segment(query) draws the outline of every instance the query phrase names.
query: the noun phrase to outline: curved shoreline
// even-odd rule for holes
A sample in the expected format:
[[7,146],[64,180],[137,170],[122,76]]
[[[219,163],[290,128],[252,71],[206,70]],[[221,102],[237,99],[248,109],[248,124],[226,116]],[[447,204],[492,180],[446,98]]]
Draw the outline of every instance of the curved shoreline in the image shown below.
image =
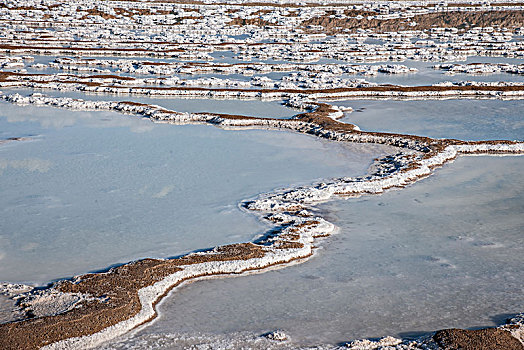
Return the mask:
[[513,141],[464,141],[449,139],[437,139],[408,135],[361,131],[354,125],[335,121],[344,113],[336,107],[321,103],[303,102],[297,105],[309,111],[290,119],[270,119],[211,113],[180,113],[157,106],[130,102],[89,101],[38,96],[24,97],[16,95],[0,95],[0,99],[13,103],[52,106],[77,110],[107,110],[147,117],[153,121],[178,124],[193,123],[204,123],[226,128],[267,128],[287,130],[315,135],[329,140],[386,144],[402,148],[403,152],[377,159],[372,174],[354,178],[339,178],[312,185],[259,195],[256,199],[242,202],[241,206],[276,226],[263,237],[253,242],[227,245],[189,254],[175,259],[144,259],[113,268],[104,273],[82,275],[69,280],[61,280],[48,287],[48,291],[89,295],[91,299],[82,300],[72,308],[62,313],[0,325],[0,343],[4,349],[38,348],[44,346],[49,349],[64,349],[74,347],[91,347],[118,336],[156,317],[154,306],[168,291],[186,280],[204,276],[237,274],[252,270],[260,270],[311,256],[317,241],[332,234],[335,226],[321,217],[313,215],[311,210],[315,204],[339,196],[356,196],[381,193],[389,188],[404,187],[432,174],[435,169],[463,154],[524,154],[524,143]]

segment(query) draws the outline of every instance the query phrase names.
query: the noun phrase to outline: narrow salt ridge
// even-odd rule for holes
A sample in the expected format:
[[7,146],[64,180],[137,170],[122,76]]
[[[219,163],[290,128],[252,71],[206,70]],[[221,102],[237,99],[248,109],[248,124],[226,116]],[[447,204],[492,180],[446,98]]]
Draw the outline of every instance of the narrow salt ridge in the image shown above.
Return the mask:
[[[352,178],[348,177],[334,179],[309,186],[287,189],[273,193],[262,194],[252,200],[241,202],[243,208],[281,227],[275,232],[252,242],[262,247],[264,255],[260,257],[234,260],[215,260],[180,266],[181,270],[171,274],[159,281],[138,291],[141,309],[137,314],[128,319],[108,327],[95,334],[62,340],[44,347],[48,349],[91,348],[119,336],[156,317],[155,303],[176,285],[186,280],[211,275],[238,274],[252,270],[259,270],[272,266],[311,257],[317,239],[331,235],[335,230],[335,226],[323,218],[313,214],[314,205],[332,199],[337,195],[358,196],[365,194],[379,194],[390,188],[404,187],[432,174],[435,169],[463,154],[486,154],[501,153],[524,154],[524,143],[504,141],[494,142],[467,142],[456,140],[439,140],[406,135],[356,132],[356,128],[349,126],[346,131],[335,130],[297,119],[283,120],[238,117],[212,114],[180,113],[156,106],[124,102],[102,101],[86,101],[77,99],[46,97],[39,93],[25,98],[18,94],[0,95],[0,99],[13,103],[52,106],[76,110],[89,109],[117,111],[149,118],[154,121],[174,123],[208,123],[220,126],[242,128],[257,127],[286,129],[304,133],[311,133],[330,140],[387,144],[403,148],[402,152],[375,160],[369,175]],[[387,338],[376,343],[366,340],[347,345],[353,349],[378,349],[382,347],[402,349],[429,349],[426,340],[407,342],[393,338]],[[336,119],[342,113],[338,107],[312,103],[304,100],[303,104],[293,102],[314,113],[321,113],[325,117]],[[523,326],[521,322],[512,332],[521,338]],[[214,251],[192,253],[188,256],[202,255],[212,256]]]
[[[88,60],[79,58],[59,57],[47,64],[38,63],[31,65],[32,68],[39,69],[53,68],[60,70],[82,72],[111,73],[111,70],[98,68],[110,67],[118,69],[117,73],[142,74],[153,74],[161,76],[166,75],[169,79],[161,78],[160,81],[171,82],[191,81],[172,76],[179,73],[186,74],[210,74],[214,73],[252,75],[253,73],[288,72],[297,71],[298,76],[313,72],[319,72],[337,75],[344,74],[374,76],[379,73],[396,74],[417,73],[418,69],[396,64],[368,65],[342,64],[325,64],[327,65],[288,63],[273,64],[261,63],[237,63],[225,66],[219,63],[209,62],[204,65],[191,65],[186,62],[165,62],[156,65],[154,61],[124,59],[120,60],[102,59],[96,59]],[[24,67],[24,58],[18,56],[0,57],[0,68],[19,68]],[[156,78],[141,79],[145,83],[160,80]],[[515,69],[514,64],[505,69]],[[25,60],[31,60],[29,56],[25,56]],[[212,77],[210,81],[215,81],[216,77]]]
[[484,63],[462,64],[444,63],[446,64],[438,64],[432,67],[433,69],[445,71],[449,75],[465,73],[466,74],[479,74],[479,75],[500,73],[515,74],[524,74],[524,65],[520,64],[504,64]]
[[[424,99],[459,98],[508,99],[524,99],[524,86],[520,83],[494,82],[445,82],[429,86],[443,89],[412,90],[408,87],[393,87],[387,90],[382,86],[373,86],[368,89],[344,88],[339,91],[320,92],[316,89],[310,90],[260,90],[230,89],[186,88],[182,87],[170,88],[141,87],[135,86],[107,85],[99,85],[91,86],[89,82],[77,82],[45,81],[45,76],[37,79],[43,81],[27,80],[6,80],[0,81],[0,88],[22,88],[45,89],[64,91],[78,91],[90,93],[133,94],[153,96],[166,96],[184,98],[244,99],[280,100],[300,97],[315,100],[329,99],[334,100],[341,100],[353,98],[373,98]],[[323,86],[324,89],[337,89],[331,86]],[[493,90],[483,89],[488,87],[493,87]],[[380,88],[377,90],[370,90],[373,88]]]

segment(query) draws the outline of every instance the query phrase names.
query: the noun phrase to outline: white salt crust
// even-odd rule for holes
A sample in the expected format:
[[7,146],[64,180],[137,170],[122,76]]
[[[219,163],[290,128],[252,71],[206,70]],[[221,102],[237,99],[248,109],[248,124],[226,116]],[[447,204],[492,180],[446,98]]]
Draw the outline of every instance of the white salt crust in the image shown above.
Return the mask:
[[[374,33],[364,30],[328,38],[322,33],[303,33],[293,30],[304,20],[333,11],[341,18],[348,17],[334,5],[342,1],[307,0],[311,3],[322,4],[322,8],[302,8],[293,16],[270,3],[243,9],[241,0],[223,4],[223,0],[206,0],[207,4],[170,4],[158,2],[126,2],[126,9],[154,9],[152,16],[121,17],[113,7],[121,4],[97,0],[79,0],[72,2],[29,0],[6,0],[7,7],[0,11],[2,34],[1,43],[11,46],[0,51],[9,54],[136,56],[166,57],[182,60],[214,60],[210,53],[230,51],[236,60],[267,59],[313,62],[322,58],[361,62],[416,60],[464,60],[469,56],[523,57],[524,42],[513,36],[524,34],[523,28],[512,31],[501,28],[470,28],[462,33],[455,28],[433,28],[427,32],[410,30],[394,33]],[[381,159],[371,168],[371,175],[357,178],[340,178],[309,186],[265,194],[241,204],[244,208],[276,222],[293,224],[277,236],[267,238],[268,252],[263,258],[232,262],[214,262],[190,266],[139,292],[143,310],[134,317],[91,336],[68,340],[54,344],[50,348],[91,347],[126,331],[154,314],[152,303],[177,281],[204,273],[239,273],[245,269],[260,268],[311,254],[314,235],[333,234],[334,226],[323,219],[313,217],[309,209],[317,202],[331,199],[337,193],[357,195],[382,192],[389,187],[404,186],[432,173],[433,167],[441,165],[461,154],[522,154],[522,144],[498,144],[452,145],[426,159],[420,158],[430,145],[402,136],[359,135],[332,131],[296,120],[279,121],[258,119],[232,120],[212,114],[173,113],[158,106],[136,106],[115,102],[97,102],[67,99],[50,99],[36,94],[29,99],[18,95],[0,96],[4,100],[20,104],[47,105],[78,110],[85,109],[113,110],[147,117],[156,122],[175,123],[211,123],[226,129],[258,127],[288,129],[338,141],[385,143],[403,148],[402,153]],[[132,74],[249,74],[301,70],[299,74],[288,76],[280,82],[257,77],[248,82],[229,79],[133,79],[132,84],[160,84],[166,86],[221,86],[241,88],[252,86],[275,89],[357,87],[374,85],[361,80],[336,79],[340,73],[365,75],[414,73],[413,69],[398,65],[366,66],[336,65],[260,65],[253,69],[253,65],[183,67],[183,62],[164,67],[109,60],[59,59],[53,63],[29,65],[30,56],[0,58],[0,69],[26,73],[26,68],[53,68],[67,71],[109,73],[108,67]],[[0,85],[6,87],[22,87],[123,94],[140,94],[160,96],[259,99],[290,99],[289,103],[305,109],[316,108],[309,102],[320,99],[378,98],[421,99],[458,98],[521,99],[524,91],[505,92],[493,91],[396,92],[392,91],[368,92],[355,91],[325,94],[245,91],[173,90],[147,89],[130,86],[132,82],[120,79],[56,75],[28,76],[34,82],[11,80]],[[431,1],[361,1],[352,3],[354,9],[375,11],[374,19],[411,18],[419,14],[449,11],[448,3],[465,2],[461,0]],[[0,290],[8,295],[23,295],[24,306],[39,316],[64,312],[84,296],[63,293],[30,291],[28,286],[3,285]],[[432,349],[431,340],[404,341],[387,337],[377,341],[363,340],[347,344],[350,349]],[[213,3],[222,3],[216,9],[237,10],[244,19],[258,16],[281,26],[274,29],[264,29],[253,26],[230,27],[228,22],[240,14],[219,15],[213,12]],[[522,74],[522,66],[484,65],[478,66],[438,66],[449,73],[483,74],[500,72]],[[298,225],[313,220],[319,222],[292,232],[301,234],[298,242],[305,244],[301,249],[274,249],[282,243],[280,237]],[[522,10],[524,6],[510,4],[505,0],[471,0],[471,6],[455,11],[495,11],[497,3],[506,2],[503,9]],[[520,315],[513,322],[520,327],[509,330],[523,342],[524,316]],[[85,16],[87,8],[94,7],[117,18],[107,20],[99,16]],[[268,39],[283,42],[263,47],[244,44]],[[173,42],[172,47],[140,42],[153,37],[160,43]],[[342,109],[333,107],[328,117],[336,119],[342,116]],[[155,10],[174,9],[177,14],[157,15]],[[69,47],[75,40],[84,41],[80,50]],[[117,86],[85,86],[83,82],[121,85]],[[280,212],[302,207],[299,213],[292,215]],[[159,32],[157,24],[169,25],[170,31]],[[75,80],[77,84],[50,82],[50,80]],[[249,35],[249,40],[235,39],[229,35]],[[16,10],[18,6],[35,7],[35,11]],[[259,15],[253,14],[260,9],[271,9],[270,13]],[[128,39],[134,48],[122,52]],[[368,38],[383,42],[376,44],[363,43]],[[298,5],[290,0],[279,0],[281,4]],[[173,23],[175,17],[188,17],[180,23]],[[468,86],[463,84],[444,83],[440,86]],[[35,25],[52,29],[41,28],[37,34],[31,27]],[[45,16],[56,19],[57,14],[61,21],[48,20]],[[413,163],[416,168],[404,172]],[[186,52],[178,52],[172,49],[183,48]],[[392,49],[392,42],[402,43]],[[113,29],[108,37],[107,27]],[[53,10],[51,4],[60,5]],[[50,40],[56,48],[49,47]]]
[[[289,1],[279,1],[279,5],[289,3],[284,9],[269,2],[255,6],[242,6],[245,1],[226,2],[219,0],[208,1],[204,4],[178,3],[139,1],[125,2],[125,8],[134,14],[123,14],[116,10],[120,4],[99,0],[81,0],[75,2],[27,0],[6,0],[7,6],[0,13],[4,35],[0,39],[2,53],[18,55],[37,54],[46,55],[163,57],[184,60],[213,60],[211,53],[225,51],[234,52],[234,58],[239,60],[268,59],[303,62],[315,62],[323,58],[357,62],[400,61],[409,59],[458,61],[474,56],[522,57],[523,42],[513,39],[524,31],[516,23],[509,28],[475,27],[465,29],[433,27],[426,31],[416,29],[416,16],[433,13],[511,10],[522,10],[522,4],[505,1],[467,1],[470,6],[460,7],[447,6],[457,1],[349,1],[348,8],[359,11],[365,10],[364,16],[345,13],[344,8],[335,6],[337,2],[307,1],[318,5],[309,7]],[[331,13],[339,19],[374,20],[404,19],[407,27],[396,32],[375,33],[371,30],[341,31],[332,36],[326,34],[323,27],[305,23],[310,19],[325,17]],[[239,18],[247,20],[261,19],[269,25],[230,25]],[[20,62],[7,62],[6,69],[24,69]],[[257,46],[248,45],[268,40],[272,45]],[[379,44],[366,44],[368,37],[383,42]],[[93,7],[100,11],[98,16],[87,11]],[[36,10],[25,11],[18,8],[25,5]],[[144,10],[152,10],[149,15],[139,14]],[[31,25],[38,25],[41,29],[34,31]],[[161,26],[169,26],[169,30],[160,30]],[[391,45],[392,41],[401,45]]]
[[[378,194],[392,187],[403,187],[431,174],[434,168],[440,166],[462,154],[488,154],[499,153],[524,154],[524,142],[503,143],[450,144],[438,152],[426,153],[432,147],[426,142],[409,136],[397,135],[365,134],[325,130],[318,126],[298,120],[230,119],[211,114],[198,114],[174,112],[154,105],[136,105],[123,102],[99,101],[87,101],[76,99],[46,97],[39,93],[25,98],[18,94],[0,95],[0,99],[13,103],[52,106],[76,110],[89,109],[117,111],[147,117],[154,121],[183,124],[188,123],[209,123],[228,128],[249,128],[254,127],[287,129],[315,135],[332,140],[354,142],[372,142],[392,145],[403,148],[403,152],[377,160],[372,168],[372,174],[354,178],[339,178],[312,185],[263,194],[254,199],[243,202],[242,207],[271,221],[281,224],[289,224],[277,234],[263,239],[265,255],[260,258],[230,261],[214,261],[182,266],[183,270],[177,272],[152,285],[139,290],[139,297],[142,307],[139,313],[128,319],[91,335],[63,340],[46,346],[42,349],[92,348],[123,334],[157,316],[153,304],[175,285],[185,280],[210,275],[239,274],[251,270],[259,270],[278,264],[284,264],[299,259],[304,259],[312,255],[316,237],[330,236],[335,230],[335,226],[321,217],[314,216],[311,211],[314,204],[329,200],[338,194],[358,195],[369,194]],[[432,345],[427,339],[409,342],[389,337],[375,342],[364,340],[347,344],[350,349],[430,349]],[[284,237],[291,234],[300,236],[292,242],[302,243],[299,248],[278,248],[287,242]],[[522,341],[522,322],[511,332]],[[328,112],[331,118],[338,118],[341,112],[336,106]],[[300,106],[307,109],[313,107],[308,101]],[[52,287],[45,298],[52,298]],[[213,254],[212,251],[192,254]],[[38,300],[45,297],[37,295]]]
[[[357,98],[368,98],[377,99],[381,98],[410,99],[472,98],[477,99],[524,99],[524,87],[521,83],[507,82],[445,82],[432,85],[440,87],[448,87],[451,89],[438,91],[423,90],[418,91],[380,90],[372,91],[361,89],[333,92],[317,92],[318,89],[331,89],[341,87],[336,84],[325,82],[310,90],[305,89],[279,90],[272,86],[270,91],[254,89],[212,89],[199,87],[191,88],[181,86],[174,88],[165,88],[137,86],[129,86],[133,83],[141,81],[134,79],[130,81],[113,78],[84,78],[80,76],[75,78],[58,74],[36,75],[12,76],[4,81],[0,81],[0,88],[21,88],[46,89],[64,91],[77,91],[91,93],[129,94],[153,96],[165,96],[181,98],[243,99],[282,100],[294,99],[325,100],[343,100]],[[358,82],[350,82],[343,86],[354,88],[380,86],[375,84]],[[499,88],[517,85],[521,89],[503,91]],[[493,87],[493,90],[475,90],[475,87]],[[471,90],[459,90],[459,88],[471,87]],[[89,83],[103,84],[93,86]],[[278,89],[285,89],[283,86]]]

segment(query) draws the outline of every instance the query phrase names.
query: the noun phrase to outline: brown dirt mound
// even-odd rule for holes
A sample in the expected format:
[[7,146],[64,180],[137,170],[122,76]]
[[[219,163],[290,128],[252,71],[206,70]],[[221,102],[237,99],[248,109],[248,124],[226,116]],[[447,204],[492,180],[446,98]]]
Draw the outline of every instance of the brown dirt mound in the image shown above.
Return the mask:
[[331,18],[329,13],[325,15],[313,18],[302,23],[304,29],[311,25],[324,27],[323,33],[330,34],[343,32],[346,29],[353,31],[360,29],[373,29],[374,32],[388,32],[406,30],[426,30],[435,27],[442,27],[447,28],[454,27],[458,28],[473,27],[488,27],[499,26],[509,28],[519,27],[524,26],[524,11],[516,10],[502,10],[500,11],[453,12],[437,13],[433,13],[414,16],[409,22],[414,21],[418,24],[414,26],[409,26],[405,18],[391,19],[387,20],[373,19],[367,19],[368,13],[363,13],[364,18],[360,20],[353,18]]
[[522,343],[511,335],[511,333],[505,330],[494,328],[487,328],[489,329],[473,330],[451,329],[443,330],[436,332],[433,338],[441,348],[447,350],[524,350]]

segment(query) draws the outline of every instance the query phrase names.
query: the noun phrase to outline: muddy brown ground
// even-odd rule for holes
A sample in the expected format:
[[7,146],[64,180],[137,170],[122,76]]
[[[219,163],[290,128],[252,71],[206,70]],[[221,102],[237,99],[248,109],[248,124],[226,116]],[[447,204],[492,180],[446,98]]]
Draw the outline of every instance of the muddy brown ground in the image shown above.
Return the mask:
[[359,20],[355,18],[330,18],[331,13],[323,16],[315,17],[302,23],[302,27],[306,28],[311,25],[323,27],[322,33],[329,34],[343,33],[346,29],[354,33],[358,29],[373,29],[374,32],[393,32],[405,30],[429,30],[434,27],[450,28],[453,27],[461,29],[477,27],[493,27],[498,26],[508,28],[515,28],[524,26],[524,11],[516,10],[501,10],[499,11],[452,12],[432,13],[415,16],[409,20],[417,23],[413,27],[406,22],[406,18],[390,19],[366,19],[370,12],[365,12],[359,13],[355,11],[349,15],[355,15],[359,14],[365,17]]
[[442,349],[449,350],[524,350],[524,347],[520,341],[513,337],[509,331],[495,328],[487,328],[489,329],[473,330],[451,329],[441,330],[436,332],[433,338]]

